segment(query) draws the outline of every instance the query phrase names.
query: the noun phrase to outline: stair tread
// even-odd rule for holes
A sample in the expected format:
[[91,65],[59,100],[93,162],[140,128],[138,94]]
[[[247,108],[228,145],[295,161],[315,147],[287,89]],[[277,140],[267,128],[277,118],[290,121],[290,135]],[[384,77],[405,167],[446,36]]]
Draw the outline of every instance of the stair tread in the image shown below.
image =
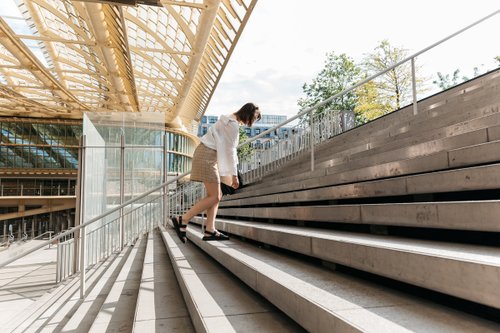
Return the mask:
[[415,175],[408,175],[386,179],[369,181],[351,184],[329,185],[319,188],[298,190],[294,192],[259,194],[251,190],[251,184],[248,192],[238,192],[232,195],[224,196],[218,207],[240,206],[267,203],[281,203],[305,201],[342,199],[416,194],[423,193],[433,193],[497,188],[496,182],[500,173],[500,163],[482,166],[476,166],[451,170],[438,171]]
[[[333,230],[328,230],[316,228],[280,225],[270,225],[265,223],[241,221],[217,218],[217,222],[250,227],[257,230],[272,231],[293,235],[299,235],[313,239],[322,239],[381,248],[385,248],[403,252],[419,253],[431,256],[437,256],[460,261],[466,261],[496,266],[500,267],[500,248],[495,248],[479,245],[452,243],[447,242],[406,238],[397,236],[375,235]],[[197,218],[197,220],[201,222],[201,218]]]
[[133,332],[153,332],[157,328],[167,332],[172,331],[186,333],[195,332],[177,284],[176,278],[167,253],[160,236],[156,230],[149,234],[147,241],[146,251],[143,264],[143,268],[134,321]]
[[[218,260],[223,262],[230,270],[288,314],[310,331],[322,331],[331,330],[332,324],[340,325],[337,319],[329,322],[323,322],[316,312],[321,310],[310,308],[306,310],[300,307],[301,302],[296,298],[304,298],[304,304],[315,304],[333,317],[338,318],[345,324],[367,332],[430,332],[494,332],[500,329],[500,325],[431,303],[408,295],[375,285],[370,282],[347,276],[341,273],[333,272],[287,256],[258,248],[234,239],[226,242],[203,242],[199,231],[188,228],[189,238]],[[237,260],[241,265],[234,264]],[[301,313],[300,309],[306,313]]]
[[136,301],[138,286],[140,278],[140,273],[142,269],[138,268],[139,262],[142,258],[144,250],[144,240],[139,238],[132,249],[125,263],[122,267],[118,275],[97,316],[93,322],[89,332],[116,331],[131,331],[133,324],[133,314],[135,310]]
[[244,286],[224,269],[204,253],[189,243],[185,244],[180,243],[172,229],[163,229],[162,233],[170,253],[178,267],[178,278],[182,278],[187,289],[191,290],[190,296],[199,314],[194,316],[190,313],[196,328],[196,317],[200,316],[207,331],[219,332],[223,331],[244,332],[303,332],[303,330],[263,299]]
[[[65,324],[61,332],[84,331],[88,331],[99,312],[100,308],[111,288],[114,281],[131,251],[129,246],[115,256],[113,261],[93,288],[87,290],[87,294],[71,317]],[[79,291],[75,297],[75,298],[79,299]]]

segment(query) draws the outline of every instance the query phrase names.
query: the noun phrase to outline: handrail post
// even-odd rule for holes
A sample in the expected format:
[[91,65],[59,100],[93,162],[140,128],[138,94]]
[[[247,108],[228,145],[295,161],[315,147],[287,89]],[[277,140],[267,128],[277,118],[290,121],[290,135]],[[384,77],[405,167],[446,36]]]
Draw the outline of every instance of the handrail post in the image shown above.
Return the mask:
[[[167,161],[168,148],[167,133],[165,132],[163,136],[163,183],[166,183],[168,180],[168,159]],[[168,212],[167,211],[168,201],[167,203],[168,197],[168,186],[164,186],[162,190],[163,194],[163,212],[162,225],[165,226],[167,225]]]
[[[124,204],[124,199],[125,191],[124,193],[125,181],[125,138],[123,134],[121,135],[120,152],[120,205]],[[124,210],[122,207],[119,212],[119,231],[120,245],[120,249],[123,249],[124,245],[125,232],[124,229],[124,220],[123,216]]]
[[[78,158],[77,165],[77,179],[75,189],[76,202],[75,211],[75,216],[74,227],[78,226],[81,222],[81,202],[82,198],[81,194],[82,180],[83,171],[82,169],[83,147],[83,136],[81,136],[79,140]],[[73,262],[73,270],[76,272],[79,268],[79,254],[80,230],[77,230],[74,234],[75,243],[73,244],[75,248],[73,255],[74,255]],[[51,239],[51,232],[49,232],[49,239]],[[41,184],[40,187],[40,194],[41,192]],[[68,225],[69,228],[69,222]]]
[[[79,195],[80,199],[79,210],[79,224],[83,224],[85,215],[85,195],[84,197],[85,189],[85,183],[86,147],[86,137],[84,134],[81,139],[81,160],[79,164],[81,172],[80,183]],[[85,227],[82,227],[79,232],[80,232],[80,258],[79,262],[80,268],[80,299],[84,299],[85,295],[86,288],[86,284],[85,280],[86,276],[86,242]]]
[[312,111],[310,114],[310,140],[311,158],[311,172],[314,171],[314,118],[314,114]]
[[416,115],[417,115],[418,111],[417,102],[417,95],[416,78],[415,59],[415,57],[411,58],[411,63],[412,83],[413,103],[413,114]]

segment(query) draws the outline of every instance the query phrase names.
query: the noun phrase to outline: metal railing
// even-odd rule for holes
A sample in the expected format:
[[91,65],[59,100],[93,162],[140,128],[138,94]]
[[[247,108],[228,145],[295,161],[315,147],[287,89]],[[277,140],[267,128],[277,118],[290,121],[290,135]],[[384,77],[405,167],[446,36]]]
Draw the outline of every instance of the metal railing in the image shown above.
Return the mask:
[[49,240],[53,239],[52,238],[52,234],[54,234],[54,231],[47,231],[39,235],[32,238],[31,240],[35,240],[45,237],[48,233],[49,237]]
[[[314,170],[314,146],[319,142],[324,140],[317,140],[324,135],[320,129],[338,125],[343,121],[338,119],[336,124],[331,124],[332,118],[336,118],[337,111],[334,110],[322,115],[320,121],[314,117],[309,117],[309,122],[303,125],[297,133],[294,138],[286,138],[277,142],[263,154],[257,151],[253,153],[248,160],[242,163],[242,168],[243,178],[247,184],[260,179],[265,175],[274,172],[277,168],[281,166],[280,162],[296,156],[297,152],[302,152],[309,151],[311,156],[310,160],[311,170]],[[417,94],[417,81],[415,67],[416,58],[443,43],[500,13],[499,9],[433,44],[413,54],[375,74],[328,98],[300,112],[296,115],[277,125],[255,136],[238,146],[239,148],[255,141],[263,138],[290,123],[305,116],[313,114],[312,112],[328,104],[335,100],[355,91],[362,86],[380,77],[390,71],[400,66],[410,63],[412,87],[412,98],[413,114],[418,115]],[[288,155],[284,153],[286,145],[294,147]],[[335,134],[351,128],[354,126],[346,126]],[[297,145],[295,141],[301,141]]]
[[41,184],[38,186],[31,186],[22,184],[16,185],[8,185],[0,184],[0,196],[4,197],[15,196],[75,196],[75,186],[61,186],[60,184],[56,186],[43,185]]
[[[348,111],[331,110],[323,113],[310,115],[310,122],[302,122],[292,127],[290,127],[282,139],[278,139],[273,142],[267,141],[265,150],[255,149],[252,154],[247,160],[240,162],[240,171],[243,176],[244,183],[248,184],[260,179],[265,175],[271,173],[300,154],[307,151],[337,135],[342,133],[354,127],[354,112]],[[314,159],[311,160],[311,168],[314,169]]]
[[[60,234],[25,253],[20,254],[0,264],[0,268],[26,255],[53,243],[58,245],[57,279],[61,280],[75,272],[80,271],[80,296],[84,298],[85,288],[85,270],[92,264],[108,256],[112,253],[135,241],[140,234],[148,231],[160,224],[165,224],[169,216],[182,214],[204,195],[203,187],[198,183],[188,183],[180,186],[174,191],[169,190],[169,186],[187,176],[191,172],[186,172],[170,180],[95,217],[67,231]],[[314,170],[314,149],[316,145],[352,127],[352,112],[331,111],[321,117],[311,116],[308,122],[295,128],[295,134],[277,142],[263,154],[252,156],[247,164],[243,164],[244,179],[247,183],[252,182],[273,171],[283,163],[303,152],[309,151],[311,156],[311,169]],[[401,61],[333,96],[299,113],[295,116],[269,129],[239,145],[241,147],[260,139],[295,120],[304,116],[370,81],[407,62],[411,62],[413,67],[417,56],[425,52],[497,14],[499,10]],[[416,94],[413,94],[413,113],[418,114]],[[85,229],[91,226],[92,230],[86,233]],[[85,163],[84,159],[79,158],[79,163]],[[79,206],[81,216],[82,202]],[[413,76],[413,86],[416,80]],[[78,170],[82,170],[81,164]],[[86,145],[82,144],[80,149]]]

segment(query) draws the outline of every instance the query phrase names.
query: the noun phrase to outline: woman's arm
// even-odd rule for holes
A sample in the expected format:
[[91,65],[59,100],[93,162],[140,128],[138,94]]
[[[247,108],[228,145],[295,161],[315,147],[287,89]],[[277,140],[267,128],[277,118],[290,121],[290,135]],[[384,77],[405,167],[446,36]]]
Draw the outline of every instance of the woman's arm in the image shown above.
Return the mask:
[[233,175],[232,178],[232,184],[231,186],[235,189],[239,188],[239,180],[237,175]]

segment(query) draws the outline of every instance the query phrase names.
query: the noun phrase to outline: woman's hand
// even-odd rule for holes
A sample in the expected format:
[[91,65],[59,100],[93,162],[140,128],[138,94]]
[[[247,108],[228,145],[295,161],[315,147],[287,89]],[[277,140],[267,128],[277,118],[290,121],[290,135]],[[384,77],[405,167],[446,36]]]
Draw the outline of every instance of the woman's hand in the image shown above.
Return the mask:
[[239,187],[239,183],[238,176],[234,175],[232,177],[232,184],[231,186],[235,189],[237,189]]

